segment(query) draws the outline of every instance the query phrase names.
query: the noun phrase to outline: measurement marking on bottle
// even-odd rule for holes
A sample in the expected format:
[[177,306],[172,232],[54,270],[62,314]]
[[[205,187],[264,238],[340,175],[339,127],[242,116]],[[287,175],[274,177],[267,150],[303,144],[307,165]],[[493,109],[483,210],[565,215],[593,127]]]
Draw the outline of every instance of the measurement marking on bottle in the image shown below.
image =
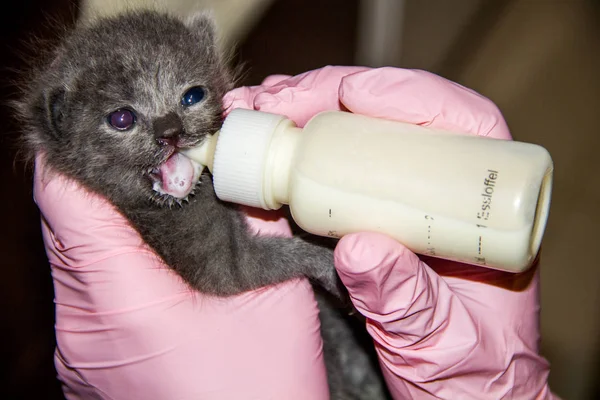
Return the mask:
[[329,210],[329,218],[331,218],[332,214],[332,212],[330,208]]
[[478,253],[480,256],[482,253],[482,236],[479,236]]
[[[436,252],[435,247],[431,245],[431,223],[429,223],[427,229],[427,238],[428,240],[426,252],[427,255],[435,256]],[[434,218],[428,215],[424,215],[425,219],[429,221],[434,221]]]
[[[428,227],[427,238],[428,236],[428,245],[430,245],[431,233],[431,224],[429,224]],[[428,215],[425,215],[425,219],[430,221],[434,221],[434,218]]]

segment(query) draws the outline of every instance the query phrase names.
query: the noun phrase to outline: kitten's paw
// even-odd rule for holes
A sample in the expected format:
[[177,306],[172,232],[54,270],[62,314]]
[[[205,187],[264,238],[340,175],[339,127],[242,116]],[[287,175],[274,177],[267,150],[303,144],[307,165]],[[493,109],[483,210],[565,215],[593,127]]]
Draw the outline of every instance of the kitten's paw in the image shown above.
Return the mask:
[[318,278],[318,283],[332,296],[345,307],[351,307],[352,303],[350,299],[349,294],[346,288],[343,284],[339,277],[335,268],[332,263],[331,268],[328,268],[324,274]]

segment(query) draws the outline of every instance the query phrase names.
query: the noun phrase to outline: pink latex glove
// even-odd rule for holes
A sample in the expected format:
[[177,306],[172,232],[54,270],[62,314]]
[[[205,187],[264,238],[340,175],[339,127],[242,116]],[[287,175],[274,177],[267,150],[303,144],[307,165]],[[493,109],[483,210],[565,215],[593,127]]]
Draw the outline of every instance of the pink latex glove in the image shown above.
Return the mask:
[[[420,258],[389,237],[374,233],[351,234],[341,239],[336,250],[336,267],[357,308],[367,319],[367,328],[374,340],[388,386],[396,399],[555,399],[547,384],[549,365],[539,354],[539,275],[537,269],[516,275],[425,257]],[[328,67],[293,77],[277,76],[268,77],[261,86],[236,89],[227,96],[225,103],[230,108],[250,108],[285,115],[302,126],[319,111],[343,109],[356,113],[471,134],[506,139],[512,138],[501,113],[493,103],[470,90],[427,72],[389,68]]]
[[[138,235],[107,202],[57,175],[45,173],[42,158],[37,158],[34,194],[42,214],[42,229],[55,287],[57,349],[55,353],[55,364],[67,399],[181,400],[214,399],[262,399],[323,400],[329,397],[322,353],[318,311],[311,287],[306,280],[296,280],[274,287],[247,293],[228,299],[215,299],[193,292],[144,245]],[[291,235],[287,219],[250,209],[250,225],[264,234]]]

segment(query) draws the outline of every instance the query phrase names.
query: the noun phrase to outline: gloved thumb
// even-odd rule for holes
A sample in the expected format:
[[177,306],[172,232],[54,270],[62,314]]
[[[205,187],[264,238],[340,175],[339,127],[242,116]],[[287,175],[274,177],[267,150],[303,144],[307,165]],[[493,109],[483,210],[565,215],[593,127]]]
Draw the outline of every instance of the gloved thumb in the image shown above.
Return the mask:
[[[531,394],[528,398],[554,398],[547,385],[547,367],[529,347],[520,345],[519,338],[507,336],[507,330],[487,328],[481,315],[473,314],[465,307],[464,298],[454,292],[448,283],[413,253],[390,237],[376,233],[360,233],[345,236],[339,242],[335,251],[336,268],[357,310],[366,317],[366,328],[373,339],[388,386],[394,398],[417,398],[422,399],[445,398],[477,399],[486,398],[502,398],[512,391]],[[520,372],[531,369],[532,373],[522,384],[516,377],[515,356],[529,361],[520,365]],[[462,294],[472,301],[477,292],[467,292]],[[516,353],[514,346],[521,346]],[[469,282],[465,281],[464,286],[468,288]]]
[[[335,261],[339,276],[346,287],[357,310],[367,318],[367,328],[378,346],[381,361],[396,374],[414,382],[429,377],[459,361],[467,349],[477,343],[476,325],[458,297],[454,295],[444,280],[408,249],[390,237],[376,233],[349,234],[341,239],[335,250]],[[460,336],[451,327],[460,326]],[[397,368],[410,367],[402,372]],[[429,360],[435,360],[432,366]]]

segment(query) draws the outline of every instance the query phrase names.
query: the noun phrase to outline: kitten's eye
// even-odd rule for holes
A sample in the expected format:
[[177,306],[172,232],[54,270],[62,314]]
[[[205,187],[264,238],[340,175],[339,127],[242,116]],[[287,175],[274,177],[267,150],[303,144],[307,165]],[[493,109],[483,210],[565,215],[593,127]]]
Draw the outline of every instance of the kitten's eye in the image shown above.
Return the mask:
[[136,116],[134,112],[128,109],[122,108],[124,109],[119,109],[109,114],[108,119],[108,123],[115,129],[123,131],[128,130],[132,128],[136,121]]
[[198,87],[193,87],[186,91],[181,100],[181,104],[186,107],[190,106],[202,101],[205,96],[205,92],[202,87],[196,86]]

